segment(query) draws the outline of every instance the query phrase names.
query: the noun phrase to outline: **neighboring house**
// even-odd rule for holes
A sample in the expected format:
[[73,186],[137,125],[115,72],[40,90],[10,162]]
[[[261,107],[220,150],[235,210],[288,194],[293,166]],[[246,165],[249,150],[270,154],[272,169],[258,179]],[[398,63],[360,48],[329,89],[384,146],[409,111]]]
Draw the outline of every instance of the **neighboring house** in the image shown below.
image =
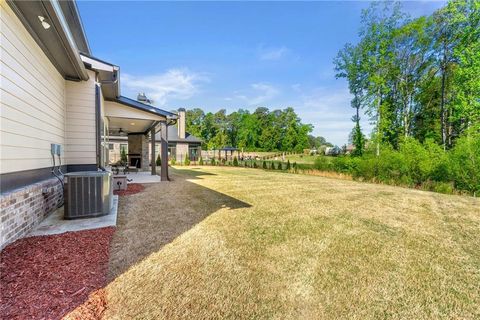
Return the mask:
[[354,144],[350,144],[346,146],[345,151],[346,154],[350,154],[355,150],[355,146]]
[[[168,153],[170,158],[175,158],[175,160],[179,162],[183,162],[188,154],[189,159],[194,161],[198,160],[201,154],[201,145],[203,141],[199,138],[192,135],[186,131],[186,112],[184,108],[179,108],[177,114],[178,119],[176,126],[168,126]],[[157,141],[159,138],[157,136]]]
[[[120,95],[120,68],[92,56],[76,5],[74,1],[45,1],[0,1],[1,39],[0,53],[1,57],[1,92],[0,165],[1,211],[0,248],[26,234],[48,214],[63,202],[62,183],[55,176],[67,172],[103,169],[108,163],[109,138],[122,132],[127,134],[127,143],[131,155],[129,160],[140,164],[146,170],[156,154],[149,154],[148,140],[154,145],[156,133],[161,132],[161,143],[167,148],[167,127],[176,121],[177,115]],[[162,168],[162,181],[167,179],[167,166]],[[166,151],[161,157],[167,158]],[[155,165],[151,169],[155,175]]]
[[332,146],[334,147],[326,147],[325,150],[325,155],[334,156],[340,155],[342,150],[337,146]]

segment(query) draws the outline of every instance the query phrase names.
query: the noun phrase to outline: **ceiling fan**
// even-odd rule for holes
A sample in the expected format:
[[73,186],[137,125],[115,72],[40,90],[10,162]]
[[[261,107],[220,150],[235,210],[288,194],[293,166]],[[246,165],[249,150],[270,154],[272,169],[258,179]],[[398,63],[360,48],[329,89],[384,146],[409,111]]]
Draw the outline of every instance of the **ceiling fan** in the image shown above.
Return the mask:
[[128,133],[121,128],[117,129],[113,129],[113,127],[111,130],[112,134],[116,134],[115,133],[119,136],[126,136],[127,134]]

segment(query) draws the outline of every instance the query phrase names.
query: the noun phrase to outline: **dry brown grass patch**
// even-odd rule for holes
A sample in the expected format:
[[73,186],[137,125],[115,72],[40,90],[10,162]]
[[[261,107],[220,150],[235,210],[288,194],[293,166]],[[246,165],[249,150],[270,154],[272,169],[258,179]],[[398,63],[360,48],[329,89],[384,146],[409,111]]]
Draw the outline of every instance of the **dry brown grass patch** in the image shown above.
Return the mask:
[[175,182],[148,187],[144,192],[120,201],[120,221],[110,263],[112,282],[106,287],[107,307],[105,318],[112,319],[340,319],[461,319],[480,319],[480,200],[475,198],[444,195],[416,190],[305,175],[282,174],[277,172],[225,167],[180,168],[174,175]]

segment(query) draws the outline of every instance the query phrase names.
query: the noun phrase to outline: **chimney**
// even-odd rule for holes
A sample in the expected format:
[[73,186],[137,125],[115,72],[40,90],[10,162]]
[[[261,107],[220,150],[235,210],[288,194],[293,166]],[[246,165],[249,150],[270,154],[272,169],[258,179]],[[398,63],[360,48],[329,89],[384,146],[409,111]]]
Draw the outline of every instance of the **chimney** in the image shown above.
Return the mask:
[[178,137],[181,139],[185,139],[185,120],[186,112],[184,108],[180,108],[179,110],[178,108],[178,118],[177,123],[178,133]]

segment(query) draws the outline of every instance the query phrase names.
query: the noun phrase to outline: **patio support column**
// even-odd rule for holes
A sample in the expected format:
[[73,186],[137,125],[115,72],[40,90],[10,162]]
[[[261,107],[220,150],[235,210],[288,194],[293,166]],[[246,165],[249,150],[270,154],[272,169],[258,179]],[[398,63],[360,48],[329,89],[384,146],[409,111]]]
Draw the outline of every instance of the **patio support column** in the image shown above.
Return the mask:
[[167,127],[167,123],[166,121],[162,121],[160,122],[161,150],[161,181],[167,181],[169,180],[168,173],[168,146]]
[[156,175],[156,157],[155,148],[156,144],[155,135],[155,127],[157,126],[153,126],[150,131],[151,137],[151,175]]

